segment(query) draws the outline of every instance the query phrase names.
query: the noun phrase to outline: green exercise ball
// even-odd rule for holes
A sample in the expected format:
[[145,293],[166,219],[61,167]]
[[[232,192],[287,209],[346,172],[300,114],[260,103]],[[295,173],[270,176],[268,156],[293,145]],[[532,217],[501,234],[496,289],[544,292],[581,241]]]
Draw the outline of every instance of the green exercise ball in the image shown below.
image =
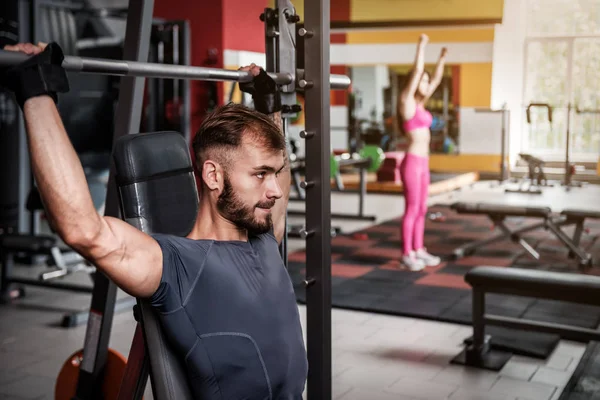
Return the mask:
[[375,172],[378,170],[385,159],[385,154],[383,150],[379,147],[375,145],[365,145],[359,152],[361,158],[369,158],[372,160],[371,165],[368,169],[368,172]]

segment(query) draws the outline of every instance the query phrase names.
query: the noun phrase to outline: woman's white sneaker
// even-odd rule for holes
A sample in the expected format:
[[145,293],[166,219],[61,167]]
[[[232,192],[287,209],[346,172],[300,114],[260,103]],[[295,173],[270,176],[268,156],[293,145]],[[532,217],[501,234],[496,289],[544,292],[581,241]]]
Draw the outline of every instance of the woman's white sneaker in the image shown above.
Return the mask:
[[420,249],[415,252],[416,256],[417,259],[423,262],[425,266],[429,267],[433,267],[438,265],[442,262],[440,257],[429,254],[425,249]]
[[409,270],[414,271],[420,271],[424,269],[425,267],[425,263],[416,256],[415,252],[412,252],[408,255],[404,255],[402,258],[402,262]]

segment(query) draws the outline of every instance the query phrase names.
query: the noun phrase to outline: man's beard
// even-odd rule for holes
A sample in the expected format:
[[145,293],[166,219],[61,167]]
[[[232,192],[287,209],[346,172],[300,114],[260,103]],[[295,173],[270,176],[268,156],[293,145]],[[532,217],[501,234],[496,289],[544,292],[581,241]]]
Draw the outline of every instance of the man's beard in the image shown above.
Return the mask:
[[226,175],[224,178],[224,186],[223,191],[220,195],[217,202],[217,207],[223,217],[232,222],[237,226],[248,231],[250,233],[255,235],[267,233],[272,228],[273,224],[271,214],[266,214],[266,218],[262,221],[257,220],[255,216],[255,208],[271,209],[274,205],[276,200],[260,202],[253,206],[246,206],[233,190],[229,179]]

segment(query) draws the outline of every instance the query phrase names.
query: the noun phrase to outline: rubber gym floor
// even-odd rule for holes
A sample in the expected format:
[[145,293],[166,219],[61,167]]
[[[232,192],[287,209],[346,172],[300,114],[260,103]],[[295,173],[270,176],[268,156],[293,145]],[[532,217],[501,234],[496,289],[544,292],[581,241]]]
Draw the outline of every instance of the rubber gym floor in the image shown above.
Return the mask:
[[[333,374],[333,398],[347,400],[412,400],[416,399],[505,400],[558,400],[585,352],[586,344],[561,340],[549,356],[545,359],[514,355],[501,371],[494,372],[452,365],[448,362],[461,351],[464,339],[471,335],[471,328],[465,325],[389,315],[345,310],[333,308],[332,314]],[[31,287],[27,287],[27,297],[13,304],[0,307],[0,399],[53,399],[54,383],[63,362],[84,344],[85,325],[68,329],[59,327],[64,312],[89,308],[90,295]],[[404,203],[402,196],[368,194],[366,201],[366,212],[377,216],[376,224],[397,218],[403,213]],[[127,356],[135,325],[132,313],[127,311],[115,315],[109,346]],[[357,208],[358,196],[348,193],[332,193],[332,208],[340,212],[353,212]],[[347,233],[363,229],[374,223],[368,222],[334,220],[331,224],[339,226]],[[452,202],[454,194],[448,193],[430,197],[430,205]],[[304,247],[301,240],[291,239],[289,252],[300,250]],[[89,278],[83,275],[68,277],[69,281],[90,282]],[[489,184],[481,181],[471,189],[462,189],[485,191]],[[40,273],[29,268],[20,268],[17,273],[33,275]],[[299,305],[303,323],[306,316],[305,306]],[[145,399],[151,399],[152,395],[148,384]],[[290,208],[302,209],[302,204],[291,203]],[[289,223],[301,223],[302,219],[293,217]]]

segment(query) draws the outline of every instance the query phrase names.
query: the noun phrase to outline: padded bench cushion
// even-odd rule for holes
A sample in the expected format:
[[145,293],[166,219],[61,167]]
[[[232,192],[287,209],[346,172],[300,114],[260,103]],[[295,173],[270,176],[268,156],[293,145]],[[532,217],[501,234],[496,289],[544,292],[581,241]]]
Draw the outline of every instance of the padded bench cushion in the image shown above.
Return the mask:
[[600,213],[599,211],[587,210],[582,210],[566,209],[561,212],[561,214],[566,216],[568,217],[583,218],[600,219]]
[[525,269],[498,267],[482,266],[471,269],[465,276],[465,281],[475,288],[480,288],[485,292],[510,294],[551,299],[596,305],[600,305],[600,277],[575,273],[564,273]]
[[548,218],[551,214],[551,209],[548,207],[531,207],[508,205],[477,203],[456,202],[450,207],[458,213],[479,214],[494,214],[508,216],[514,216],[535,217]]
[[21,251],[25,252],[38,253],[49,252],[53,247],[57,245],[57,240],[54,236],[40,235],[10,234],[0,235],[0,247],[6,250],[14,252]]

